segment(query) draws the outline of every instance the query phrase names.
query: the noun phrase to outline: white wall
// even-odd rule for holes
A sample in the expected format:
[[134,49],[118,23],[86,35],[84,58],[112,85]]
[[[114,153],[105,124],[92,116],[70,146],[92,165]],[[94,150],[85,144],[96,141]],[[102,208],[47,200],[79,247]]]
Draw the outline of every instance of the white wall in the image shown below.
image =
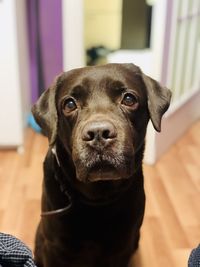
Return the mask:
[[27,93],[29,90],[27,56],[27,50],[26,41],[24,37],[26,33],[25,8],[25,0],[8,0],[4,1],[0,1],[0,34],[1,38],[0,43],[0,122],[1,126],[0,135],[0,147],[4,147],[21,146],[23,143],[23,130],[25,109],[27,109],[25,103],[27,104]]
[[83,32],[84,28],[83,9],[83,0],[62,0],[62,12],[63,34],[63,60],[64,70],[66,71],[75,68],[79,67],[83,67],[85,64],[84,47]]

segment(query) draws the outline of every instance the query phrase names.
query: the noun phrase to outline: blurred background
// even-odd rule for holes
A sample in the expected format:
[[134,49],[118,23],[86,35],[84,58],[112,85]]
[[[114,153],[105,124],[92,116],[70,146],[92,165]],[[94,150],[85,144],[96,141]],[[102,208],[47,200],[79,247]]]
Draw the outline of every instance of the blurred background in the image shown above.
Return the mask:
[[[52,82],[57,74],[75,67],[108,63],[123,63],[132,62],[139,66],[144,72],[172,90],[173,95],[171,105],[162,122],[162,132],[157,134],[150,123],[148,127],[145,156],[145,170],[150,177],[157,176],[156,180],[147,181],[147,191],[150,195],[150,208],[155,214],[167,223],[160,231],[154,226],[151,211],[147,226],[148,234],[148,248],[152,253],[149,232],[157,233],[157,237],[167,234],[169,224],[172,230],[169,234],[170,240],[161,252],[162,258],[159,263],[150,266],[181,266],[181,259],[185,259],[185,251],[195,246],[200,238],[199,196],[200,192],[200,163],[199,159],[200,111],[200,0],[194,0],[55,0],[0,0],[0,6],[0,156],[0,185],[2,189],[0,209],[0,215],[4,215],[0,221],[1,228],[17,235],[33,246],[33,234],[23,231],[27,221],[27,216],[33,215],[35,219],[28,222],[29,228],[34,229],[38,220],[40,196],[41,192],[39,181],[34,178],[36,174],[42,179],[41,165],[47,146],[46,139],[27,128],[28,125],[38,130],[33,123],[30,111],[32,105],[40,95]],[[27,195],[29,200],[21,212],[21,218],[16,229],[15,220],[22,196]],[[170,244],[179,249],[173,257],[174,265],[170,262],[161,263],[163,258],[168,258],[166,251],[170,251]],[[16,193],[15,199],[11,205],[12,213],[6,212],[6,205]],[[174,209],[171,215],[161,214],[165,209],[170,213],[172,205]],[[191,229],[192,240],[183,239],[184,234],[189,235]],[[174,176],[182,176],[184,180],[173,180]],[[160,248],[161,243],[157,242],[155,251]],[[12,195],[14,188],[22,188]],[[153,193],[157,189],[158,199]],[[176,235],[173,228],[178,225]],[[148,266],[148,262],[141,264],[141,266]],[[169,202],[162,201],[164,197]],[[180,226],[180,221],[186,223]],[[8,228],[8,221],[12,223]],[[5,182],[10,181],[10,186]]]

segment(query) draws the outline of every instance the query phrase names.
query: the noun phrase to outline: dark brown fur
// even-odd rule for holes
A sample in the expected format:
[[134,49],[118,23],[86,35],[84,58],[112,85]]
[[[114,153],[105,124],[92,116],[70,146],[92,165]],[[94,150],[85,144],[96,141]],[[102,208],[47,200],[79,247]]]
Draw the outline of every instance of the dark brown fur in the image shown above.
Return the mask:
[[[138,67],[132,64],[110,64],[102,66],[81,68],[61,74],[49,89],[45,91],[33,108],[33,113],[37,121],[49,139],[49,148],[44,165],[44,176],[42,202],[42,211],[55,211],[73,203],[66,213],[56,214],[42,217],[36,234],[35,260],[38,266],[49,267],[127,267],[132,253],[138,248],[139,230],[143,220],[145,204],[145,196],[143,186],[142,162],[144,147],[144,141],[147,124],[150,118],[156,130],[160,132],[161,119],[169,104],[171,95],[168,89],[162,87],[155,81],[142,73]],[[76,102],[68,103],[68,97]]]

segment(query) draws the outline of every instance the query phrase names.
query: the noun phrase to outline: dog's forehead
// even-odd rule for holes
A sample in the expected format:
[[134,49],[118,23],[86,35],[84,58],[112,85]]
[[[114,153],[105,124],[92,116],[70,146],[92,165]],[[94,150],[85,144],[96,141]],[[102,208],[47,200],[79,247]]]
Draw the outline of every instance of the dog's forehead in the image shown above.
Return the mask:
[[95,90],[95,93],[108,92],[112,90],[117,90],[121,88],[132,88],[140,91],[141,83],[141,73],[140,69],[136,66],[132,64],[108,64],[106,65],[96,66],[77,69],[67,72],[64,76],[62,89],[61,95],[69,94],[80,95],[85,95],[83,96],[91,95]]

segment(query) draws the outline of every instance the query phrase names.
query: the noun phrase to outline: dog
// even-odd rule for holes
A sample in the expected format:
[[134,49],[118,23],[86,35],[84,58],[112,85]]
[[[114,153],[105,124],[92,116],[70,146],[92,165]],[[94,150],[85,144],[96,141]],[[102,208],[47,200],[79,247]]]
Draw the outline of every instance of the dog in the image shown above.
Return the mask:
[[44,162],[44,172],[41,219],[36,233],[35,250],[35,260],[38,267],[125,267],[129,265],[131,256],[138,247],[141,226],[143,219],[145,207],[145,196],[143,182],[142,162],[145,143],[146,128],[150,118],[156,131],[161,131],[161,119],[169,106],[171,95],[170,91],[151,78],[146,75],[135,64],[107,64],[76,69],[60,74],[56,79],[53,85],[43,93],[32,109],[35,119],[49,140],[49,149]]

